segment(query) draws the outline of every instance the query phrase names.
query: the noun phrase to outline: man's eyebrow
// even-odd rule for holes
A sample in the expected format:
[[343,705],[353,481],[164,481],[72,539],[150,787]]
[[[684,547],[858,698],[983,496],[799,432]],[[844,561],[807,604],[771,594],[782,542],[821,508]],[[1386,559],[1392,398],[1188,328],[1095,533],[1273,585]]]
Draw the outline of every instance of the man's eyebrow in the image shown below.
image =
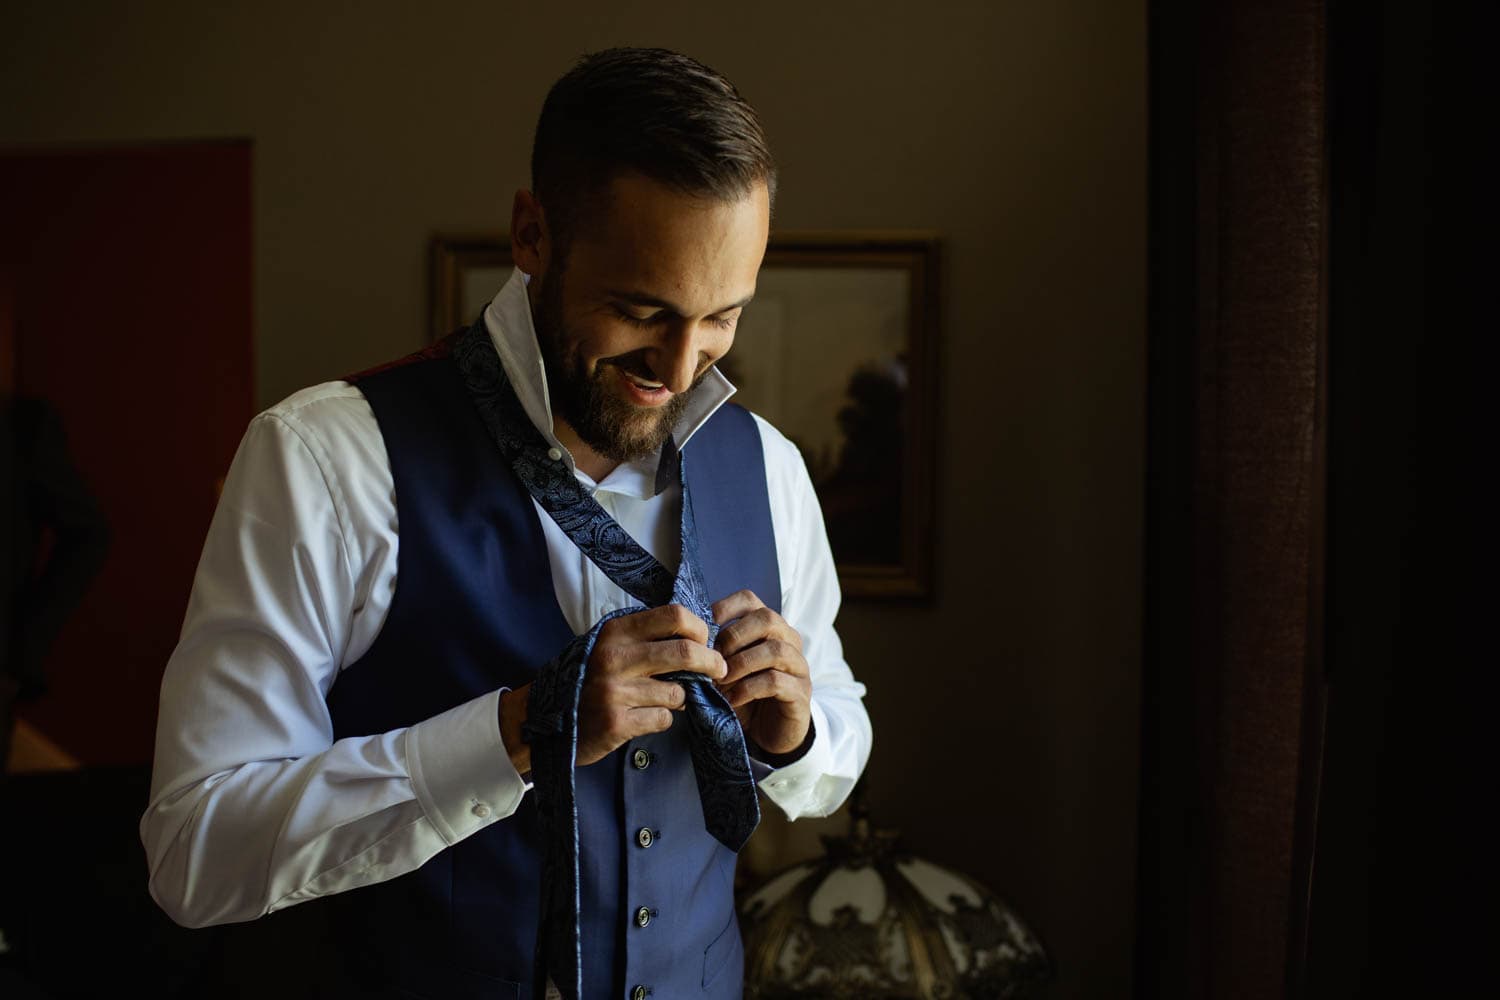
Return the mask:
[[[607,290],[606,294],[614,298],[632,305],[662,309],[676,316],[681,316],[682,312],[677,305],[661,298],[642,292]],[[749,305],[754,297],[753,293],[739,301],[713,310],[707,315],[716,315]]]

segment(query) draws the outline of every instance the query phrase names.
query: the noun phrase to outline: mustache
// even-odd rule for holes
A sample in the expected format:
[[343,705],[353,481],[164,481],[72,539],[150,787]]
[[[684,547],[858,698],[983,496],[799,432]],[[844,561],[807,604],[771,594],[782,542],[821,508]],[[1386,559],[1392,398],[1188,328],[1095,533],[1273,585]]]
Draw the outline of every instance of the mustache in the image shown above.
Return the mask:
[[660,381],[647,362],[644,350],[637,350],[622,355],[601,359],[599,365],[610,365],[620,369],[627,374],[649,381]]

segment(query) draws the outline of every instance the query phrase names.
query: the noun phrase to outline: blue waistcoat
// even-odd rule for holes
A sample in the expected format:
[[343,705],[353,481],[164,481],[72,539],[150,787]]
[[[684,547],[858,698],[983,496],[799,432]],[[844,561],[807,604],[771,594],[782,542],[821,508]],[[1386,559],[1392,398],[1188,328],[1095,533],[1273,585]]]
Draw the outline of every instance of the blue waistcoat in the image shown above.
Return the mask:
[[[381,733],[416,723],[497,688],[523,686],[574,637],[555,599],[548,553],[535,506],[487,434],[452,359],[430,351],[427,356],[356,379],[376,415],[390,462],[399,516],[398,584],[384,625],[370,651],[340,674],[328,697],[336,738]],[[740,997],[743,955],[732,893],[735,855],[706,833],[682,719],[668,732],[633,741],[600,762],[578,769],[584,997],[625,999],[641,984],[658,1000],[684,996]],[[413,873],[326,898],[347,973],[364,994],[452,999],[531,997],[542,856],[535,809],[528,795],[517,812],[441,852]],[[726,404],[698,431],[684,453],[699,532],[703,573],[713,600],[747,587],[779,611],[780,584],[759,433],[749,412]]]

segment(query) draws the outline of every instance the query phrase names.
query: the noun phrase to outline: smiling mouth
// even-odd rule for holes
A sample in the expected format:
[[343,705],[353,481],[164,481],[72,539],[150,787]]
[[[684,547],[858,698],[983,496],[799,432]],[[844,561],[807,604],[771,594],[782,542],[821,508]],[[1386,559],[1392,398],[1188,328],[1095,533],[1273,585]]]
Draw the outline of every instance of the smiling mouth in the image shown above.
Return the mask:
[[673,398],[675,394],[665,386],[663,382],[649,379],[621,368],[619,372],[622,385],[626,397],[637,406],[654,409],[665,404]]
[[627,380],[638,387],[650,391],[652,391],[664,388],[664,382],[650,380],[639,375],[622,369],[622,373]]

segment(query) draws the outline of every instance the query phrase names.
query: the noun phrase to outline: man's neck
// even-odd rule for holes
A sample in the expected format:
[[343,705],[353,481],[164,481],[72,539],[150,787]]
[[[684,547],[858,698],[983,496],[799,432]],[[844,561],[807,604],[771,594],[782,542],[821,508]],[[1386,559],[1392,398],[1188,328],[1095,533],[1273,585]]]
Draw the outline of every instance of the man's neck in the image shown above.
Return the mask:
[[599,483],[618,467],[621,463],[601,455],[584,442],[566,421],[554,413],[553,428],[555,437],[572,455],[576,467],[589,476],[595,483]]

